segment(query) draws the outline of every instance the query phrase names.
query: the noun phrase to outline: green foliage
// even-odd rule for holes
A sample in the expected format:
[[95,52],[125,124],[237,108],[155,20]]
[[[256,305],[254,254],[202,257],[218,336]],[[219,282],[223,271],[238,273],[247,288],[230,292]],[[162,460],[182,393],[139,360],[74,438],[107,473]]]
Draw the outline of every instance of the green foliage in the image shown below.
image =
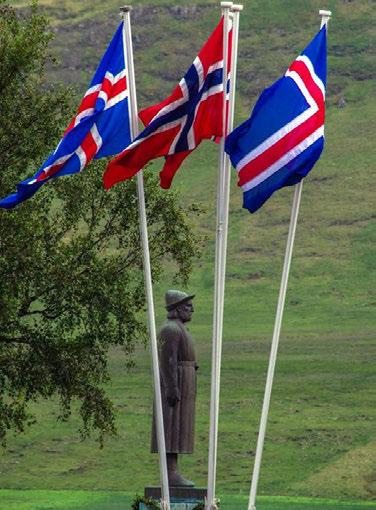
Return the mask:
[[139,510],[140,508],[140,504],[143,503],[148,509],[153,510],[160,510],[160,505],[157,500],[156,500],[152,498],[148,498],[137,495],[133,501],[132,504],[131,510]]
[[[153,510],[160,510],[160,505],[157,500],[156,500],[152,498],[147,498],[137,495],[133,501],[132,504],[131,510],[139,510],[140,508],[140,504],[143,503],[148,509]],[[202,501],[202,503],[198,503],[193,509],[194,510],[205,510],[205,505]],[[217,502],[218,508],[219,506],[219,502]]]
[[[101,443],[105,435],[115,433],[114,409],[103,385],[109,378],[107,367],[107,351],[112,345],[122,346],[125,364],[130,364],[136,343],[147,339],[144,317],[145,300],[135,180],[118,186],[107,194],[102,187],[103,161],[90,164],[84,175],[74,176],[45,185],[32,199],[11,211],[0,210],[0,281],[2,290],[0,300],[0,439],[4,441],[9,429],[20,431],[33,420],[28,403],[58,395],[61,404],[60,419],[70,416],[72,401],[77,400],[82,421],[81,431],[84,437],[93,429],[97,430]],[[0,2],[0,89],[2,96],[0,116],[0,188],[3,195],[13,191],[19,181],[33,173],[58,141],[70,110],[70,91],[62,88],[46,89],[44,67],[48,59],[48,43],[51,37],[46,18],[40,14],[34,3],[21,19],[5,0]],[[179,205],[176,193],[162,191],[151,174],[145,175],[152,269],[155,281],[160,277],[164,258],[174,261],[177,274],[182,283],[186,283],[197,247],[185,214]]]
[[[203,503],[198,503],[194,508],[193,510],[205,510],[205,504]],[[218,507],[218,502],[217,505]]]

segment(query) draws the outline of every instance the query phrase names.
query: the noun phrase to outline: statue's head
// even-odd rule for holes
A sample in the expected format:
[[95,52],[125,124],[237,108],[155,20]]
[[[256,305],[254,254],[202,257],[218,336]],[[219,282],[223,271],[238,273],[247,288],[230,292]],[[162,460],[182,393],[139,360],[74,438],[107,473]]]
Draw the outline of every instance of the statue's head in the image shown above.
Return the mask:
[[194,309],[193,305],[192,300],[195,296],[193,295],[189,295],[184,292],[176,290],[168,290],[165,295],[166,307],[168,314],[167,316],[169,319],[178,318],[183,322],[187,322],[191,320]]

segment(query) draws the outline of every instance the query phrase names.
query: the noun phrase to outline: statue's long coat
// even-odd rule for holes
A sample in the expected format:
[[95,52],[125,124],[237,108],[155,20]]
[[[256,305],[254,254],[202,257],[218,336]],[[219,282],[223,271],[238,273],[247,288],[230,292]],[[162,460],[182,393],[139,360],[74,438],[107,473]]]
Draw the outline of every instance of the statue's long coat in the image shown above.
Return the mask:
[[[193,453],[194,445],[194,434],[196,387],[196,362],[193,341],[183,322],[179,319],[166,320],[159,333],[161,388],[165,433],[166,453]],[[173,408],[167,402],[168,392],[172,393],[177,388],[180,399]],[[154,410],[151,452],[158,453],[155,422],[156,417]]]

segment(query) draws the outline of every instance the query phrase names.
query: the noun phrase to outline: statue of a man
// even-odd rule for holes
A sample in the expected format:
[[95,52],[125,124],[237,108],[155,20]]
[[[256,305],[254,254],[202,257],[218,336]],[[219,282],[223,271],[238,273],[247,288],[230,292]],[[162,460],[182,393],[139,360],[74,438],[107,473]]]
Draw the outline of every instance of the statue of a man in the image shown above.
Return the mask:
[[[183,292],[175,290],[168,290],[165,297],[167,313],[167,320],[163,325],[159,333],[161,386],[168,473],[170,486],[193,486],[194,483],[184,478],[178,471],[178,453],[193,453],[194,443],[194,434],[196,387],[196,374],[197,366],[195,356],[193,341],[184,323],[190,321],[194,310],[192,302],[194,295],[189,295]],[[156,417],[154,412],[151,453],[158,453],[155,422]]]

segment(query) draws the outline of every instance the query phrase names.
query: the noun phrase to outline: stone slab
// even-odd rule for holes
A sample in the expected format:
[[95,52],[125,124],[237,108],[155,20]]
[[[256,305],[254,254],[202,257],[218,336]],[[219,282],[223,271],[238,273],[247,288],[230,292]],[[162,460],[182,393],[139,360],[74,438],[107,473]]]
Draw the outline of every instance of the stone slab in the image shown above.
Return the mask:
[[[197,501],[189,502],[181,502],[177,503],[172,500],[170,502],[170,509],[173,510],[192,510],[196,507],[198,503]],[[144,503],[140,503],[140,510],[149,510],[148,508]]]
[[[203,488],[189,487],[169,487],[171,503],[172,502],[180,503],[179,499],[183,503],[187,501],[189,503],[193,501],[197,503],[205,500],[207,493],[207,489]],[[161,497],[161,491],[160,487],[146,487],[144,493],[145,497],[149,498],[160,499]]]

